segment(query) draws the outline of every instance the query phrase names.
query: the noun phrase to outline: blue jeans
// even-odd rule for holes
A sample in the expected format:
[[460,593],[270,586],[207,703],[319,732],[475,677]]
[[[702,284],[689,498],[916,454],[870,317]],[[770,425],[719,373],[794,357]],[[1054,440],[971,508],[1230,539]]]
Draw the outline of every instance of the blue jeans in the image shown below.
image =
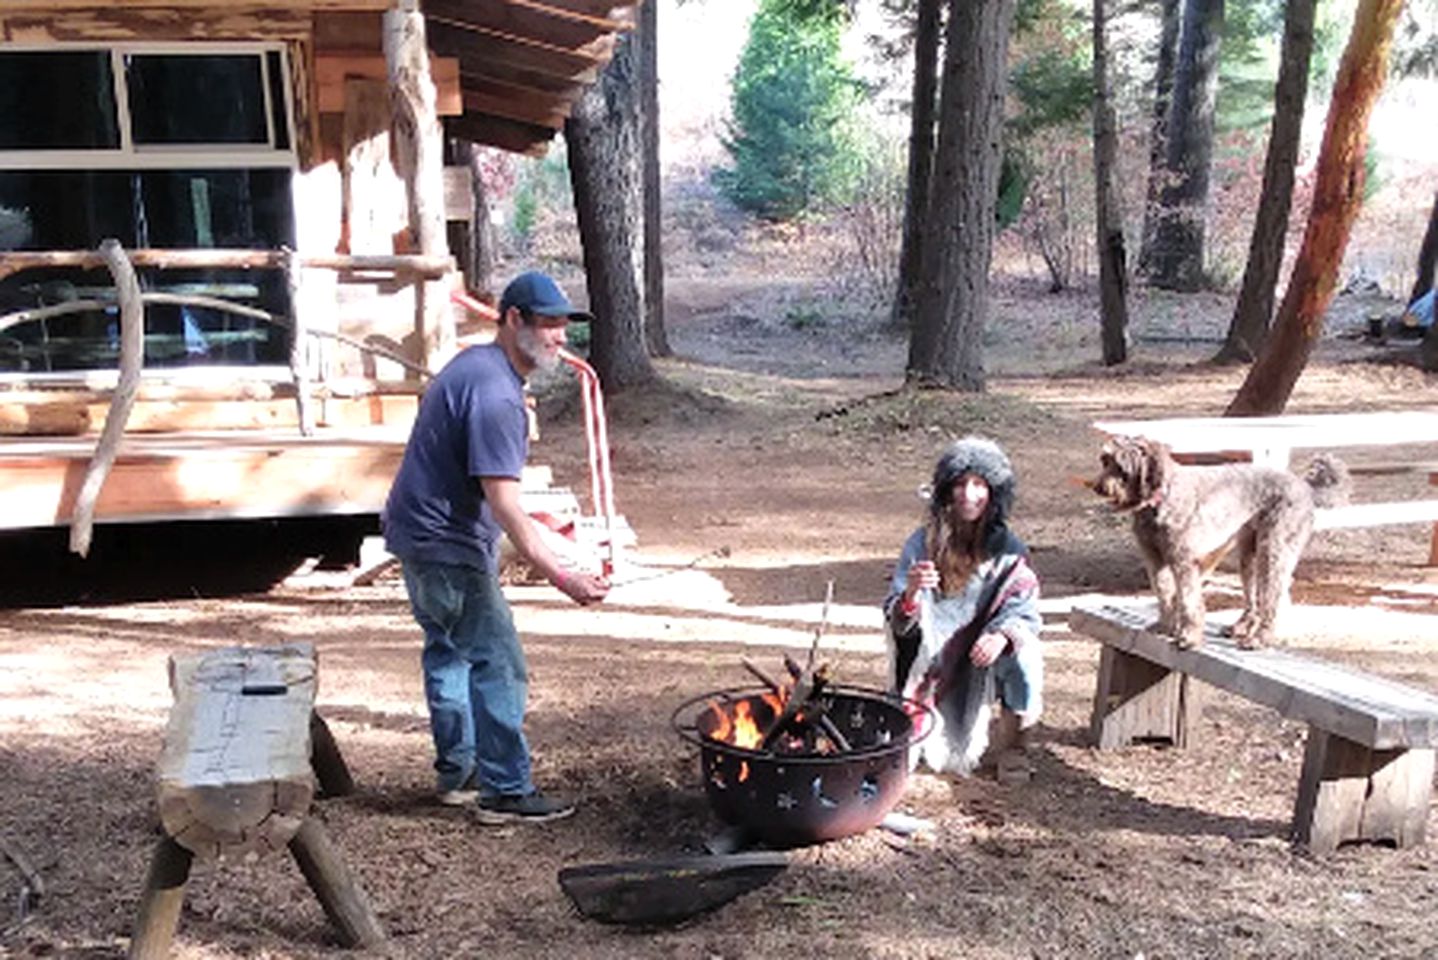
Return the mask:
[[1006,652],[995,661],[993,667],[993,678],[1002,705],[1031,723],[1037,720],[1042,711],[1043,659],[1041,642],[1034,638],[1017,651]]
[[436,755],[437,787],[442,791],[461,788],[473,776],[483,795],[528,793],[532,790],[530,754],[522,729],[527,695],[527,675],[524,657],[508,605],[495,575],[468,566],[404,558],[401,564],[413,614],[426,635],[421,663]]

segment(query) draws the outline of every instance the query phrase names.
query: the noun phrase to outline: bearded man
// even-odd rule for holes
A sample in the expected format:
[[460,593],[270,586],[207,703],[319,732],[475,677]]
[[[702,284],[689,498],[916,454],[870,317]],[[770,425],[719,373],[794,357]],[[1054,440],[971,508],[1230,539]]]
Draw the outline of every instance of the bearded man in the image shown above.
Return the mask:
[[475,804],[480,823],[553,820],[574,813],[573,802],[539,792],[532,781],[529,748],[522,729],[527,695],[527,671],[521,646],[497,573],[501,531],[539,574],[580,605],[601,601],[610,587],[605,578],[567,570],[543,542],[520,503],[520,477],[527,458],[529,433],[524,379],[536,369],[553,369],[566,342],[567,323],[593,319],[573,306],[554,280],[542,273],[527,272],[514,279],[503,292],[495,341],[467,348],[454,357],[427,386],[382,517],[387,549],[400,559],[413,614],[425,634],[421,662],[436,758],[438,801],[453,806]]

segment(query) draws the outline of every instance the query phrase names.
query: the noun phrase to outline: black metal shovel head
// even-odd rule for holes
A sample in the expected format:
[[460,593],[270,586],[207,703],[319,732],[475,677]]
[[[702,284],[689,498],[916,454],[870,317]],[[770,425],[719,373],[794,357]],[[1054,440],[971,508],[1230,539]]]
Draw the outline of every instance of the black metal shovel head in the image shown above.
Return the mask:
[[763,851],[722,855],[703,855],[566,867],[559,871],[557,882],[582,915],[604,923],[662,926],[677,923],[722,905],[766,883],[787,867],[788,857],[782,852]]

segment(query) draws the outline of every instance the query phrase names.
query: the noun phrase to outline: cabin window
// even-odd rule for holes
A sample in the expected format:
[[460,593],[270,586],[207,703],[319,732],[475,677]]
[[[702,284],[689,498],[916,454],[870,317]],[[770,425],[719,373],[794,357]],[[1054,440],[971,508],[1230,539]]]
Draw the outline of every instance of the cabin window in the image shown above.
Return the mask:
[[119,148],[120,141],[110,57],[105,51],[74,51],[54,53],[26,52],[0,54],[0,118],[0,151],[23,149],[58,149]]
[[[284,56],[281,50],[231,45],[192,45],[156,50],[134,47],[0,52],[0,116],[19,120],[0,124],[0,251],[93,249],[107,236],[129,248],[199,249],[214,248],[271,249],[295,245],[291,180],[295,162],[287,107]],[[95,301],[94,309],[0,323],[0,372],[44,373],[114,368],[118,355],[117,317],[108,271],[49,268],[21,271],[0,279],[0,315],[76,301]],[[276,366],[286,364],[290,339],[286,328],[199,305],[149,304],[146,310],[146,367],[212,365]],[[138,269],[144,291],[218,297],[280,315],[289,314],[287,286],[278,271]]]

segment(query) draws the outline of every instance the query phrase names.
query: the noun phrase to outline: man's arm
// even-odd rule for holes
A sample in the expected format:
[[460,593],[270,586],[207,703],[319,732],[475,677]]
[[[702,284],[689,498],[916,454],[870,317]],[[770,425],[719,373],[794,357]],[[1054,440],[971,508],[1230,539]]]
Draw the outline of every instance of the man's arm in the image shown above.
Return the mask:
[[565,570],[558,558],[543,542],[529,517],[523,510],[520,503],[520,482],[514,478],[483,477],[480,481],[484,495],[494,517],[519,552],[531,566],[570,598],[581,604],[587,604],[602,600],[609,590],[609,584],[606,579],[588,574]]

